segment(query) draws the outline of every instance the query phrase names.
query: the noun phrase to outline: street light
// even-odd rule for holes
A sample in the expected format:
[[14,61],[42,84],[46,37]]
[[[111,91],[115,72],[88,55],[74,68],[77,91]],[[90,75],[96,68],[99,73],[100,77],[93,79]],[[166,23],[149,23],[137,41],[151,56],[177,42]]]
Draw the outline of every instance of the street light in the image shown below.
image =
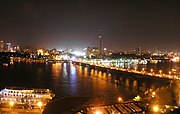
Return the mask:
[[41,108],[43,104],[42,103],[40,100],[37,104],[38,108],[39,107],[41,113]]
[[137,68],[137,67],[134,68],[136,72]]
[[14,104],[14,102],[12,101],[9,102],[10,108],[10,109],[13,108]]
[[120,97],[118,97],[118,102],[123,102],[123,99]]
[[149,70],[152,72],[153,72],[153,69]]
[[42,106],[42,102],[39,101],[37,104],[37,105],[40,109]]
[[156,104],[154,107],[153,105],[153,110],[154,112],[158,112],[159,110],[159,108]]
[[159,70],[160,75],[162,72],[162,70]]
[[98,110],[94,113],[97,114],[102,114],[102,112]]
[[12,108],[14,106],[14,102],[12,101],[10,101],[9,104]]
[[145,68],[142,68],[142,72],[140,73],[145,74]]
[[171,75],[171,71],[169,71],[169,75]]
[[146,69],[142,68],[142,72],[143,71]]

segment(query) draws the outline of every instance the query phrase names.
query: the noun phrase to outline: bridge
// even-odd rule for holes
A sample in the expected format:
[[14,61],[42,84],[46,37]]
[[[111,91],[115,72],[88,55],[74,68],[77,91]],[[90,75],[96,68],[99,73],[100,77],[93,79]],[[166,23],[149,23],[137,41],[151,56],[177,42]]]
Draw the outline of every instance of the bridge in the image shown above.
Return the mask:
[[[180,80],[180,75],[174,74],[171,73],[173,72],[169,72],[169,74],[164,74],[161,69],[160,71],[159,69],[159,71],[160,72],[156,73],[155,72],[152,68],[149,73],[147,70],[146,72],[144,68],[140,69],[142,70],[137,70],[137,67],[136,67],[133,69],[132,69],[129,67],[125,68],[119,67],[119,61],[112,61],[114,60],[109,61],[105,60],[106,61],[98,60],[92,60],[88,61],[84,60],[82,61],[73,61],[74,64],[82,65],[83,66],[87,66],[91,68],[95,68],[107,71],[109,71],[109,70],[129,74],[129,73],[134,74],[141,75],[142,77],[142,75],[147,77],[148,76],[162,78],[177,80]],[[132,60],[129,62],[132,63]],[[129,63],[128,60],[127,62]],[[124,62],[126,62],[125,60]]]

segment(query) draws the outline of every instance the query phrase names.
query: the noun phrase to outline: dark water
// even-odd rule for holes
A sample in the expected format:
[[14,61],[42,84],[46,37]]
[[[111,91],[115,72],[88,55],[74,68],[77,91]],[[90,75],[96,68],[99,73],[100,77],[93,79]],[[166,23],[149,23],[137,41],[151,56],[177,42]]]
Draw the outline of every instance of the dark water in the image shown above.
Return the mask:
[[[98,97],[103,98],[107,100],[112,100],[110,101],[116,100],[118,96],[121,96],[123,99],[127,99],[135,97],[140,92],[139,90],[143,88],[155,86],[153,82],[154,81],[149,80],[151,81],[145,80],[143,83],[142,79],[140,82],[134,78],[133,79],[125,78],[121,77],[121,74],[111,73],[99,71],[96,69],[88,69],[87,67],[77,66],[79,65],[74,65],[71,63],[35,63],[15,62],[17,63],[12,64],[7,67],[4,67],[0,69],[0,88],[2,89],[5,87],[16,87],[39,88],[48,88],[52,90],[55,94],[56,95],[54,99],[57,99],[66,96],[85,96]],[[118,81],[122,81],[119,85],[114,83]],[[151,82],[148,85],[147,82]]]

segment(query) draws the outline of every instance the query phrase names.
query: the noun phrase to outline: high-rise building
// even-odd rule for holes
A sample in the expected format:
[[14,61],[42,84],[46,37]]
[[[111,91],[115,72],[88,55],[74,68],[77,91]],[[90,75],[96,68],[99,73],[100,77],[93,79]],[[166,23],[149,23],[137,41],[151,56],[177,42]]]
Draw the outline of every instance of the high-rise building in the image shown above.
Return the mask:
[[15,52],[19,52],[20,50],[20,46],[18,44],[16,47],[15,46],[13,51]]
[[7,46],[6,49],[7,52],[11,51],[11,43],[6,43]]
[[0,52],[3,52],[4,50],[4,42],[2,41],[0,41]]
[[86,51],[86,55],[88,58],[97,57],[99,56],[99,48],[97,47],[88,47]]

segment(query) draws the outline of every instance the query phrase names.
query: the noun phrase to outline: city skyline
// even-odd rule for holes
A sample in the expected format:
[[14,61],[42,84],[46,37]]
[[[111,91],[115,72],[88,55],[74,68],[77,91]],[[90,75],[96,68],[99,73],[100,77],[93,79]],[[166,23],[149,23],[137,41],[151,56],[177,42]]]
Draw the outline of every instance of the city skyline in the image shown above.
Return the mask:
[[18,1],[1,1],[0,6],[0,11],[1,15],[0,22],[0,40],[13,43],[14,44],[19,44],[23,47],[33,47],[37,48],[46,47],[49,49],[55,48],[60,49],[72,48],[97,47],[99,46],[98,41],[99,30],[101,30],[102,38],[102,46],[112,50],[130,50],[140,46],[144,49],[152,49],[156,47],[161,50],[174,50],[179,51],[180,34],[178,34],[180,26],[180,22],[179,21],[180,17],[179,10],[180,3],[174,0],[170,1],[144,1],[140,0],[134,1],[120,1],[116,0],[112,1],[101,1],[77,0],[63,1],[65,0],[57,1],[44,1],[40,0],[22,1]]

